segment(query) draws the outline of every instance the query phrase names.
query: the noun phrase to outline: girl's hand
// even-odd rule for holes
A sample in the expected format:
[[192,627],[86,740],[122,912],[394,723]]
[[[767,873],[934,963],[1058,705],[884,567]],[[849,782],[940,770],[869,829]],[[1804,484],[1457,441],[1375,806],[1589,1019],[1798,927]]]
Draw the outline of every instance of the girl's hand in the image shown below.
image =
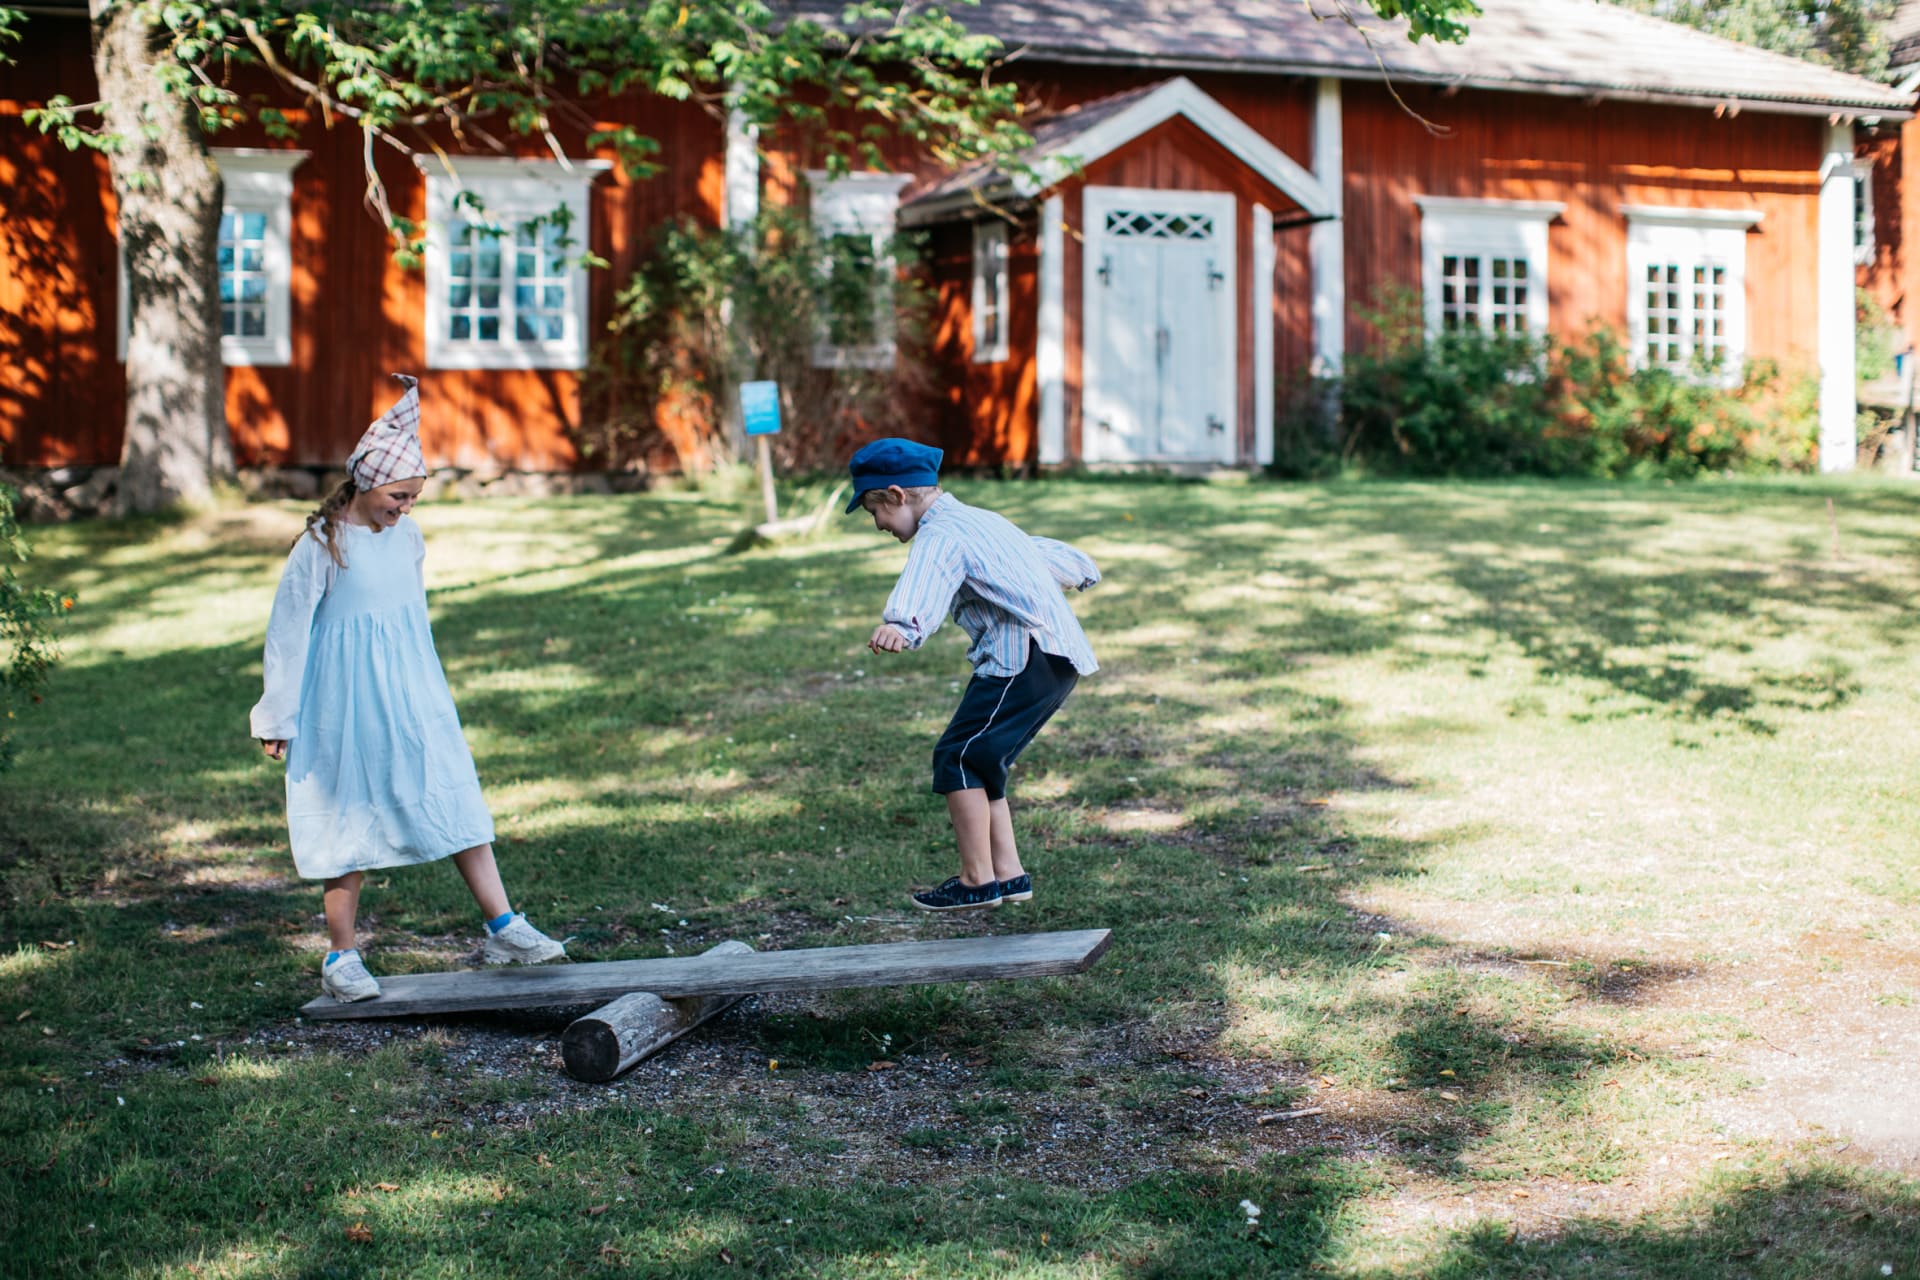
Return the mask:
[[262,740],[261,744],[266,755],[270,758],[279,761],[285,758],[287,744],[285,740]]
[[874,653],[887,652],[899,653],[907,649],[908,643],[905,636],[890,624],[883,624],[876,628],[868,642],[868,648]]

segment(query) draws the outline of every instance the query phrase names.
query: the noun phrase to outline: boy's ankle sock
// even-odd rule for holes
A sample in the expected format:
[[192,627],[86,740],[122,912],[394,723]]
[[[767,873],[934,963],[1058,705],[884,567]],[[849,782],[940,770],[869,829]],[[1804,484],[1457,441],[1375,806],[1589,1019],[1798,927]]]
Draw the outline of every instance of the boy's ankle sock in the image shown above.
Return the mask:
[[506,927],[514,917],[515,913],[510,910],[486,922],[489,933],[496,934]]
[[329,951],[322,965],[330,965],[340,958],[346,956],[358,956],[357,948],[350,948],[342,950]]

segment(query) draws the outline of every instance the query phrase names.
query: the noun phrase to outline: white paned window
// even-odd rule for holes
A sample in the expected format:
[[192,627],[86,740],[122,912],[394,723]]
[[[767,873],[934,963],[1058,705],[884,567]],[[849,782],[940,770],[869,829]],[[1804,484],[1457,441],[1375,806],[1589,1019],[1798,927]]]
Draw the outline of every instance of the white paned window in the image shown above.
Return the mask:
[[810,170],[811,219],[823,251],[824,331],[817,336],[812,356],[816,367],[887,367],[895,359],[894,268],[888,247],[895,233],[899,191],[910,179],[905,175],[865,171],[835,178],[822,171]]
[[[304,151],[222,148],[209,148],[223,179],[224,199],[218,227],[216,252],[222,360],[226,366],[279,366],[291,363],[291,216],[292,172],[309,154]],[[125,257],[121,257],[118,353],[125,360],[130,318]]]
[[266,258],[269,251],[268,214],[257,209],[224,209],[220,222],[217,249],[222,337],[255,340],[267,336],[269,277]]
[[996,219],[976,223],[973,230],[973,261],[971,303],[972,316],[973,360],[977,363],[1003,362],[1010,357],[1007,330],[1009,236],[1007,223]]
[[1464,331],[1527,335],[1543,333],[1548,324],[1548,225],[1565,207],[1557,202],[1478,200],[1422,196],[1415,199],[1421,210],[1422,296],[1426,328],[1429,332]]
[[1738,380],[1746,352],[1745,243],[1748,229],[1760,220],[1758,212],[1631,206],[1623,210],[1628,218],[1628,314],[1635,361],[1644,368],[1664,368],[1687,377],[1702,369],[1717,380]]
[[1853,206],[1853,243],[1855,264],[1865,265],[1873,263],[1876,252],[1873,195],[1872,163],[1862,163],[1854,167]]
[[436,160],[423,161],[427,182],[426,283],[427,364],[431,368],[504,369],[580,369],[587,363],[587,303],[586,272],[590,228],[589,187],[596,176],[611,167],[606,161],[576,160],[567,168],[554,161],[455,157],[450,175]]

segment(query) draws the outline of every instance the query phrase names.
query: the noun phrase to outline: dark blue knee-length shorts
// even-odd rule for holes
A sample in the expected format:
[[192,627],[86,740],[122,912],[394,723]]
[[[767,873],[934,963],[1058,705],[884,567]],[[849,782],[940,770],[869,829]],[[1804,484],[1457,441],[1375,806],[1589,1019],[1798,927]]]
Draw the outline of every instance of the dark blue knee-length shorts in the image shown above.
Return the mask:
[[991,801],[1004,798],[1009,773],[1016,759],[1076,686],[1078,675],[1069,659],[1046,653],[1033,643],[1024,670],[1012,677],[974,676],[933,754],[933,792],[940,794],[983,787]]

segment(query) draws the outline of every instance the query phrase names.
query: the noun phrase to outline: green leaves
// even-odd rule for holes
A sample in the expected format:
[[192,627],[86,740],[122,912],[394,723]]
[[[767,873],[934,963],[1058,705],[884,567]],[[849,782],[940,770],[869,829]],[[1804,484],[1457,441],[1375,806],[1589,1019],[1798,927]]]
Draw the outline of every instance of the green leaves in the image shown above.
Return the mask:
[[1479,15],[1482,10],[1471,0],[1370,0],[1372,7],[1385,19],[1405,18],[1409,22],[1408,40],[1416,43],[1424,37],[1441,42],[1456,43],[1466,40],[1468,30],[1465,20]]
[[1878,75],[1886,68],[1889,49],[1885,26],[1897,7],[1893,0],[1614,0],[1627,7],[1705,30],[1729,39],[1865,75]]
[[0,772],[12,762],[10,730],[17,708],[39,700],[38,691],[58,657],[46,623],[74,606],[76,598],[52,590],[23,587],[17,580],[14,565],[27,559],[29,550],[15,517],[12,490],[0,484]]

